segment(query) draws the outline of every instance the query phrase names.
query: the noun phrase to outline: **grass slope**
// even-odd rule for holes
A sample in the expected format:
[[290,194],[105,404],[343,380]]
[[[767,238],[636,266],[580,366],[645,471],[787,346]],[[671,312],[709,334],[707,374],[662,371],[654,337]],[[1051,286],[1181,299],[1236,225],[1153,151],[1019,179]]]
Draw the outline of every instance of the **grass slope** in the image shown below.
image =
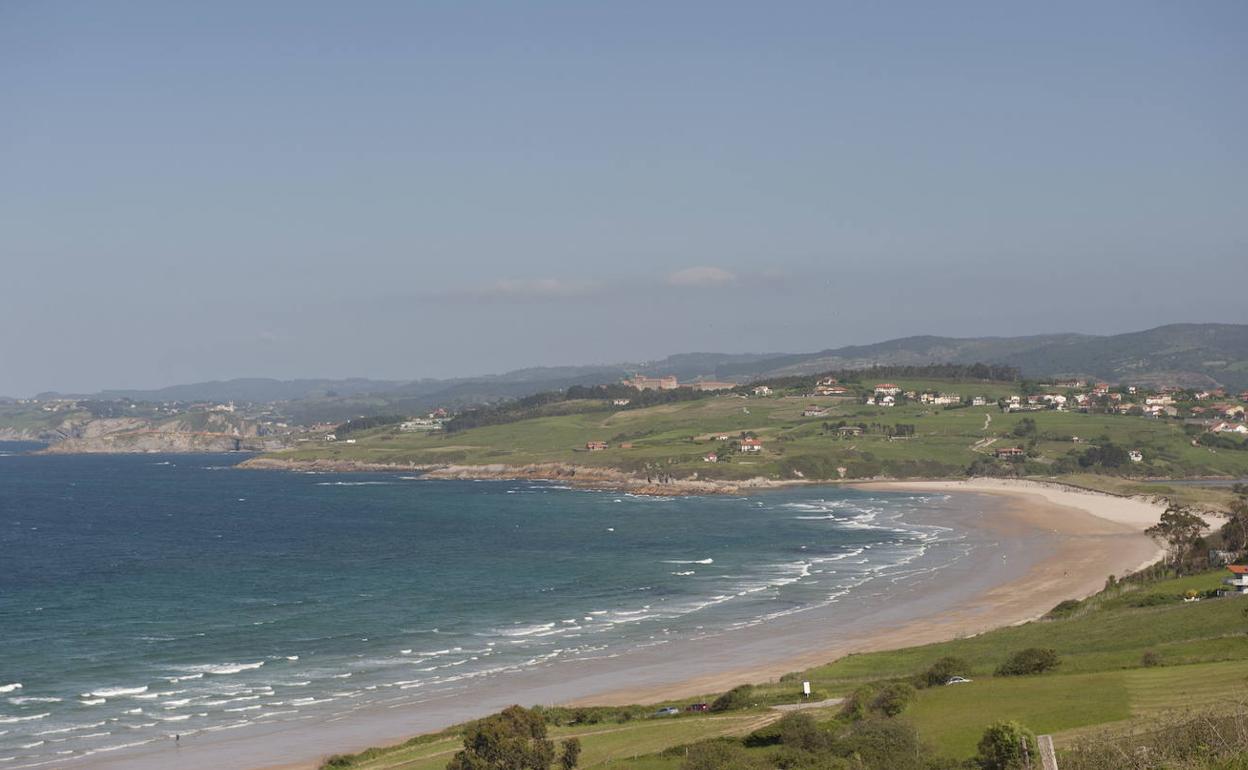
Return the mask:
[[[635,471],[658,468],[678,478],[838,479],[842,467],[847,478],[960,476],[974,460],[991,456],[992,448],[1024,444],[1013,432],[1023,419],[1035,420],[1039,434],[1030,471],[1042,473],[1068,453],[1084,451],[1091,442],[1108,442],[1143,452],[1144,461],[1121,470],[1136,477],[1248,476],[1248,452],[1193,446],[1180,421],[1073,412],[1003,413],[994,406],[949,409],[912,403],[889,408],[864,405],[853,399],[829,397],[746,398],[726,395],[641,409],[603,409],[602,402],[564,402],[549,413],[512,423],[475,428],[450,434],[402,433],[395,427],[352,435],[356,444],[332,443],[310,445],[272,456],[295,460],[330,459],[414,465],[567,463]],[[952,391],[994,399],[1014,392],[1013,384],[902,380],[901,387],[922,391]],[[728,442],[715,440],[716,433],[736,437],[747,430],[764,440],[764,451],[748,456],[732,452]],[[868,425],[867,434],[845,439],[824,426],[841,422]],[[880,426],[914,425],[914,437],[889,438]],[[608,441],[610,449],[592,453],[584,450],[587,441]],[[803,417],[802,412],[812,403],[828,410],[825,416]],[[713,465],[702,460],[708,452],[716,452],[722,461]],[[1193,494],[1193,490],[1170,490],[1179,495]]]
[[[633,770],[676,770],[681,756],[661,756],[660,751],[710,737],[746,734],[780,716],[766,706],[799,700],[801,679],[811,681],[819,698],[847,694],[865,683],[907,680],[941,657],[953,655],[970,662],[972,683],[923,689],[903,716],[938,753],[954,758],[970,757],[986,726],[1000,719],[1018,720],[1039,733],[1053,733],[1060,749],[1089,734],[1149,727],[1176,710],[1243,707],[1248,696],[1248,599],[1232,597],[1185,603],[1181,598],[1189,589],[1204,593],[1218,587],[1223,573],[1215,572],[1143,585],[1121,583],[1081,603],[1068,618],[1032,622],[937,644],[851,656],[756,687],[751,710],[718,714],[683,714],[677,717],[551,728],[553,739],[577,735],[584,745],[582,767],[609,767]],[[460,745],[454,730],[407,745],[371,752],[371,757],[347,765],[360,770],[441,770]],[[991,674],[1012,652],[1028,647],[1053,647],[1062,659],[1056,673],[1027,677],[996,677]],[[1152,651],[1161,665],[1145,666],[1142,655]],[[834,712],[822,709],[818,718],[831,719]]]

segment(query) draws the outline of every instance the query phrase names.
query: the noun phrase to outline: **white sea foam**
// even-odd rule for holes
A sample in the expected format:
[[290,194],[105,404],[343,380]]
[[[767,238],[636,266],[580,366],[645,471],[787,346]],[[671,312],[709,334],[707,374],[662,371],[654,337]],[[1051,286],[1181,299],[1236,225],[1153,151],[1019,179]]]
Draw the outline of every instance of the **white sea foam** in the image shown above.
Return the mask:
[[20,689],[24,686],[20,683],[9,683],[11,684],[0,685],[0,693],[12,692]]
[[183,676],[165,677],[166,681],[177,684],[182,681],[186,681],[202,679],[205,673],[200,672]]
[[45,713],[30,715],[7,717],[0,717],[0,724],[11,724],[39,720],[45,718],[50,715],[50,711]]
[[687,570],[685,571],[678,571],[669,573],[675,576],[687,576],[696,574],[694,570]]
[[148,691],[148,686],[142,686],[138,687],[123,687],[103,688],[84,694],[84,697],[107,698],[130,696],[142,694]]
[[344,486],[348,487],[361,486],[386,485],[393,485],[395,482],[385,481],[329,481],[325,482],[318,482],[317,486]]
[[90,706],[100,705],[106,703],[106,698],[81,698],[78,702],[83,705]]
[[46,730],[35,733],[38,736],[59,734],[81,730],[98,728],[107,723],[104,720],[99,722],[77,725],[72,725],[65,727]]
[[708,565],[714,562],[713,558],[703,558],[705,559],[691,560],[664,560],[663,563],[672,564],[695,564]]
[[8,702],[14,705],[22,705],[38,703],[54,703],[61,702],[62,698],[56,697],[26,696],[8,697]]
[[253,663],[234,663],[212,664],[194,665],[182,667],[181,670],[191,672],[204,674],[221,675],[237,674],[249,670],[257,669],[265,665],[265,661],[261,661]]

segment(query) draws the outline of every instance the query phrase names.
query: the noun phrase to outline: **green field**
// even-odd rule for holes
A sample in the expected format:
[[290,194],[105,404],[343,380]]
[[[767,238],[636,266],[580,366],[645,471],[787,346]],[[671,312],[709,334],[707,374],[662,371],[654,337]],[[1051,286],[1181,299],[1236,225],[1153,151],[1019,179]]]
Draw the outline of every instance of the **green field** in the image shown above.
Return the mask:
[[[900,718],[912,724],[933,753],[959,760],[970,756],[987,725],[1002,719],[1017,720],[1039,733],[1052,733],[1060,750],[1088,736],[1144,729],[1178,712],[1243,710],[1248,702],[1248,598],[1230,597],[1184,602],[1182,596],[1190,590],[1206,594],[1219,586],[1224,571],[1143,584],[1119,584],[1085,601],[1069,617],[1037,621],[938,644],[851,656],[757,687],[750,701],[759,705],[748,710],[551,728],[554,739],[576,734],[585,746],[581,767],[613,767],[643,770],[680,767],[680,752],[662,757],[658,752],[709,737],[746,734],[781,716],[768,706],[800,700],[800,680],[810,680],[820,698],[847,694],[864,684],[908,680],[942,657],[953,656],[969,661],[971,683],[922,689]],[[370,759],[348,765],[369,770],[431,770],[443,768],[460,743],[453,730],[419,745],[383,750]],[[1056,671],[1038,676],[994,677],[993,670],[1013,652],[1027,647],[1052,647],[1062,660]],[[835,723],[835,708],[814,711],[826,723]],[[1147,666],[1143,653],[1153,654]]]
[[[910,402],[894,407],[868,406],[853,398],[794,396],[759,397],[720,396],[636,409],[610,408],[601,401],[567,401],[543,407],[528,419],[448,433],[404,433],[393,427],[351,434],[356,444],[321,442],[271,456],[291,460],[337,460],[408,465],[565,463],[638,472],[659,470],[676,478],[729,479],[824,479],[886,477],[932,478],[963,475],[975,460],[990,460],[994,448],[1029,444],[1032,455],[1023,467],[1000,466],[999,472],[1042,477],[1057,475],[1056,463],[1064,457],[1104,442],[1142,452],[1144,460],[1111,470],[1095,467],[1082,475],[1090,486],[1101,473],[1109,480],[1248,475],[1248,450],[1213,449],[1194,445],[1181,420],[1057,411],[1003,413],[997,406],[948,408]],[[908,389],[957,392],[994,398],[1014,392],[1013,384],[900,380],[898,384]],[[721,433],[736,439],[747,431],[764,441],[764,451],[750,455],[735,452],[729,441],[716,441],[713,435]],[[833,427],[839,423],[868,426],[863,436],[841,437]],[[1015,437],[1013,430],[1025,419],[1036,422],[1035,438]],[[898,424],[913,426],[913,436],[889,436],[888,431]],[[607,441],[610,449],[594,452],[584,450],[587,441]],[[808,404],[826,408],[826,416],[802,417]],[[712,464],[702,459],[714,451],[722,461]],[[1196,494],[1197,490],[1170,490],[1181,497]],[[1218,493],[1200,492],[1212,500],[1220,500]]]

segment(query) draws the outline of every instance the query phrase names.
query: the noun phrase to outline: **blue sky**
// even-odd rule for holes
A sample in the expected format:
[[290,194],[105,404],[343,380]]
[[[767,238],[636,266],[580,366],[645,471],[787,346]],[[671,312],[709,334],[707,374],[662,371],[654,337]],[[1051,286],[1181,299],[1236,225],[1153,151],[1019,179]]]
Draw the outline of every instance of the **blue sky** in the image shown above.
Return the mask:
[[531,365],[644,360],[680,351],[809,351],[912,334],[997,335],[1061,331],[1120,332],[1180,321],[1248,322],[1248,152],[1248,5],[1241,3],[582,3],[64,2],[9,0],[0,14],[0,394],[150,386],[238,376],[367,376],[393,378],[478,374]]

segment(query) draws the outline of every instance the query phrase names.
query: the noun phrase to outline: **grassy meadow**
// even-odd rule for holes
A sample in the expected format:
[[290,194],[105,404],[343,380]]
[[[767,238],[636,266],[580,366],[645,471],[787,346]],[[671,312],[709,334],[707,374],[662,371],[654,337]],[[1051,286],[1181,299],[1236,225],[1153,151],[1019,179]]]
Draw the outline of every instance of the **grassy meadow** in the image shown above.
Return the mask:
[[[351,434],[356,443],[316,442],[273,456],[282,458],[347,460],[408,465],[565,463],[640,471],[659,471],[677,478],[853,479],[880,476],[930,478],[963,475],[975,460],[991,460],[993,448],[1027,445],[1032,453],[1024,469],[1014,469],[1014,475],[1057,476],[1056,462],[1095,444],[1109,443],[1142,452],[1144,460],[1106,475],[1095,469],[1083,475],[1085,485],[1108,488],[1099,478],[1169,478],[1248,475],[1248,452],[1193,445],[1182,420],[1059,411],[1002,413],[993,400],[1017,391],[1013,384],[901,380],[899,386],[918,391],[950,391],[988,397],[991,406],[950,408],[909,402],[893,407],[869,406],[855,398],[798,396],[747,397],[733,394],[635,409],[611,408],[602,401],[571,401],[555,404],[524,420],[448,433],[404,433],[394,426]],[[735,451],[731,441],[748,432],[763,440],[763,451],[749,455]],[[836,424],[867,425],[865,434],[848,438],[837,433]],[[1217,491],[1171,490],[1180,496],[1203,495],[1215,503],[1223,498]],[[1035,420],[1034,436],[1016,437],[1013,430],[1024,420]],[[589,452],[584,447],[588,441],[608,442],[606,451]],[[826,415],[806,417],[802,413],[811,405],[826,410]],[[898,424],[913,427],[913,435],[890,435]],[[721,461],[709,464],[702,459],[714,451]],[[727,434],[731,440],[716,440],[716,434]]]
[[[710,714],[686,713],[672,717],[649,716],[618,722],[605,718],[597,723],[551,727],[552,738],[579,737],[584,748],[580,768],[679,769],[683,755],[680,747],[706,738],[745,735],[781,717],[771,706],[799,701],[801,680],[811,681],[817,698],[845,697],[859,687],[911,680],[938,659],[951,655],[969,662],[970,683],[922,688],[898,719],[913,725],[932,753],[959,761],[972,755],[987,725],[1002,719],[1016,720],[1040,734],[1052,734],[1060,751],[1081,741],[1149,729],[1185,712],[1232,712],[1248,707],[1248,598],[1230,597],[1183,601],[1189,591],[1208,597],[1221,583],[1224,571],[1141,584],[1120,582],[1054,617],[937,644],[847,656],[831,663],[755,686],[746,708]],[[461,744],[456,729],[406,745],[372,751],[337,766],[370,770],[441,770]],[[994,677],[994,669],[1014,652],[1031,646],[1055,649],[1061,662],[1053,672],[1032,676]],[[810,710],[826,725],[839,721],[838,705]],[[710,696],[651,706],[643,714],[663,706],[714,699]]]

